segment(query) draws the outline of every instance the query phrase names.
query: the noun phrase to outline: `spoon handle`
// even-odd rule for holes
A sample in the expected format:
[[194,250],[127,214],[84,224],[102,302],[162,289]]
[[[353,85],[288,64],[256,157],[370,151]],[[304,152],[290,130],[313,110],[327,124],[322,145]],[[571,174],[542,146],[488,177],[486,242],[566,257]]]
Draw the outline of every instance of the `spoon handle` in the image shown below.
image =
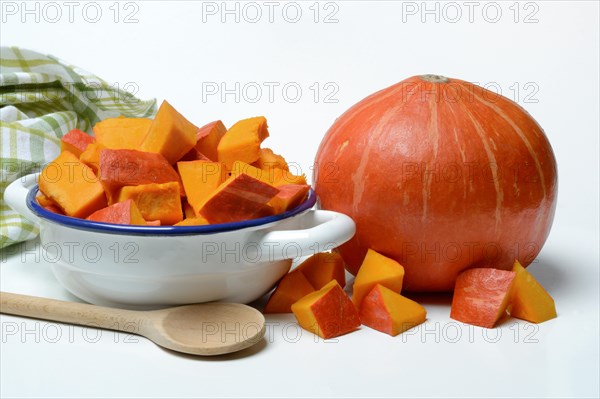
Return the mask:
[[134,333],[138,333],[142,320],[139,316],[139,312],[113,308],[109,308],[92,305],[17,294],[4,292],[0,292],[0,313],[16,315],[34,318],[68,323]]

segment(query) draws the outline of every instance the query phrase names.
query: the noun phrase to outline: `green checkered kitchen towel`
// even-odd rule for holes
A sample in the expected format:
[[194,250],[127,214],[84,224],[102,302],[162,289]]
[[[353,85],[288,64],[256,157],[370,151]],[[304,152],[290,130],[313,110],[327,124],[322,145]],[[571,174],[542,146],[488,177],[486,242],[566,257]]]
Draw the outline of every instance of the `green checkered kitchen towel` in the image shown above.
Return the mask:
[[132,95],[77,67],[64,62],[55,57],[16,47],[0,47],[0,244],[0,248],[33,238],[39,233],[37,227],[9,208],[4,201],[4,193],[7,185],[23,175],[41,170],[43,165],[53,160],[60,153],[60,138],[69,131],[76,128],[91,133],[91,127],[100,120],[121,115],[128,117],[152,117],[156,110],[156,100],[142,101]]

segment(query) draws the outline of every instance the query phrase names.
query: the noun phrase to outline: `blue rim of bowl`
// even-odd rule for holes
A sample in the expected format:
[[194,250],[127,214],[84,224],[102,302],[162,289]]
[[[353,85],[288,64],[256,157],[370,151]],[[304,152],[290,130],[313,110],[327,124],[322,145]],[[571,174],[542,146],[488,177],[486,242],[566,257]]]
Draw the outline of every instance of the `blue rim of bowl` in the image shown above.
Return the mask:
[[277,215],[236,222],[197,226],[135,226],[98,222],[61,215],[47,210],[38,204],[35,198],[39,188],[36,184],[29,192],[26,199],[28,208],[39,217],[48,221],[77,229],[105,233],[132,235],[143,235],[147,236],[154,235],[166,236],[181,235],[188,235],[211,234],[225,232],[264,225],[280,221],[307,211],[315,205],[316,201],[316,194],[312,188],[309,191],[308,196],[305,201],[293,209]]

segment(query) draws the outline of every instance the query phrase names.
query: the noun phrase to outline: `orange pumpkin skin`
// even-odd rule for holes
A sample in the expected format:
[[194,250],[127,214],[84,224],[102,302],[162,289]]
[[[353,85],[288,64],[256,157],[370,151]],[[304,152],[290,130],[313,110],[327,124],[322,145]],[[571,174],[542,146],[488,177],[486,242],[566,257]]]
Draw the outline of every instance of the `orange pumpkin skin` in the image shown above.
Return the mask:
[[534,260],[548,236],[554,216],[557,194],[557,169],[553,151],[542,129],[524,109],[509,99],[464,81],[431,75],[413,77],[371,95],[352,107],[333,124],[322,141],[316,157],[313,181],[320,208],[342,212],[352,217],[357,225],[357,234],[339,249],[351,273],[356,274],[368,248],[394,259],[405,267],[404,290],[416,292],[451,291],[459,273],[468,267],[489,267],[510,270],[516,258],[526,266]]

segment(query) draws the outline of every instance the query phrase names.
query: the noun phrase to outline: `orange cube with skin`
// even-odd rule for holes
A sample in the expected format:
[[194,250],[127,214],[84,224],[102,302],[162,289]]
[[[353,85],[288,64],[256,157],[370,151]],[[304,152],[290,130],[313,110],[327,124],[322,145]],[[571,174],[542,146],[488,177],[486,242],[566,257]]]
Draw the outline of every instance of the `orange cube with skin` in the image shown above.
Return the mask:
[[129,199],[122,202],[119,202],[97,211],[88,216],[87,220],[116,224],[135,225],[145,225],[147,224],[145,220],[133,200]]
[[68,151],[79,157],[83,151],[84,152],[89,145],[95,142],[93,137],[78,129],[74,129],[65,134],[61,139],[61,151]]
[[250,164],[258,160],[260,152],[260,143],[269,136],[266,119],[265,117],[260,116],[239,121],[230,128],[221,139],[217,148],[219,162],[223,162],[229,171],[232,167],[234,162],[238,160]]
[[363,324],[369,327],[392,336],[395,336],[426,321],[426,312],[425,308],[416,302],[397,293],[380,284],[376,284],[370,292],[363,300],[359,312],[360,319]]
[[120,202],[130,199],[135,202],[142,215],[145,220],[159,220],[162,225],[173,225],[183,220],[183,215],[179,187],[178,182],[168,182],[170,183],[154,184],[156,183],[133,186],[126,186],[121,189],[118,200]]
[[314,255],[302,262],[295,270],[301,272],[315,289],[320,289],[332,280],[336,280],[342,288],[346,285],[344,263],[342,258],[338,252],[322,252]]
[[200,216],[196,216],[196,217],[187,218],[173,225],[176,226],[190,226],[207,225],[209,224],[207,220],[204,218]]
[[85,218],[94,212],[107,206],[107,200],[102,186],[92,170],[78,159],[74,154],[68,151],[64,151],[52,162],[47,165],[42,171],[39,180],[39,189],[43,194],[57,205],[69,216],[81,218]]
[[148,132],[153,121],[147,118],[133,118],[120,117],[116,118],[109,118],[99,122],[93,127],[94,134],[97,142],[105,148],[114,149],[128,149],[135,150],[139,149],[142,141]]
[[204,155],[214,162],[218,161],[218,145],[227,130],[223,123],[219,120],[217,120],[199,128],[197,132],[197,141],[195,147],[196,150]]
[[514,284],[512,288],[509,307],[509,312],[511,316],[534,323],[540,323],[557,317],[554,300],[532,275],[517,261],[515,261],[512,271],[516,273]]
[[463,271],[457,278],[453,296],[450,317],[455,320],[465,323],[486,328],[493,328],[499,319],[506,314],[506,310],[511,296],[511,289],[515,280],[516,273],[512,271],[499,270],[490,268],[474,268]]
[[[161,154],[137,151],[135,150],[122,150],[102,149],[100,152],[100,161],[99,165],[100,175],[100,180],[107,186],[113,188],[118,188],[124,186],[130,186],[154,183],[159,184],[171,182],[176,182],[180,185],[180,177],[173,167]],[[183,196],[183,186],[181,184],[180,191]]]
[[208,161],[190,161],[186,162],[178,162],[177,166],[184,188],[188,202],[191,206],[198,217],[200,209],[206,201],[217,189],[225,179],[225,172],[221,163]]
[[218,223],[224,223],[242,221],[272,215],[274,214],[273,208],[266,204],[280,191],[278,189],[257,179],[241,173],[239,176],[232,176],[219,186],[204,203],[197,214],[206,218],[211,224]]
[[307,295],[292,305],[291,309],[301,327],[325,339],[336,337],[353,331],[359,328],[361,324],[358,312],[356,308],[336,280],[332,281],[319,290]]
[[310,185],[286,184],[287,185],[278,186],[279,192],[268,204],[273,207],[276,214],[279,214],[292,209],[301,204],[305,199],[310,189]]
[[274,290],[265,306],[263,313],[291,313],[291,306],[300,299],[314,291],[315,289],[308,280],[303,273],[296,269],[285,275]]
[[373,288],[376,284],[380,284],[400,294],[402,289],[404,270],[403,266],[394,260],[384,256],[371,249],[369,249],[356,277],[354,283],[352,300],[356,307],[360,307],[362,300]]
[[140,149],[146,152],[158,153],[164,156],[171,165],[177,161],[195,146],[198,128],[184,117],[171,106],[167,101],[163,101],[145,137],[143,138]]
[[253,165],[260,169],[269,171],[274,168],[283,169],[281,170],[289,171],[288,165],[284,158],[280,155],[274,153],[271,149],[267,148],[261,148],[259,151],[259,157],[257,161],[255,161]]

